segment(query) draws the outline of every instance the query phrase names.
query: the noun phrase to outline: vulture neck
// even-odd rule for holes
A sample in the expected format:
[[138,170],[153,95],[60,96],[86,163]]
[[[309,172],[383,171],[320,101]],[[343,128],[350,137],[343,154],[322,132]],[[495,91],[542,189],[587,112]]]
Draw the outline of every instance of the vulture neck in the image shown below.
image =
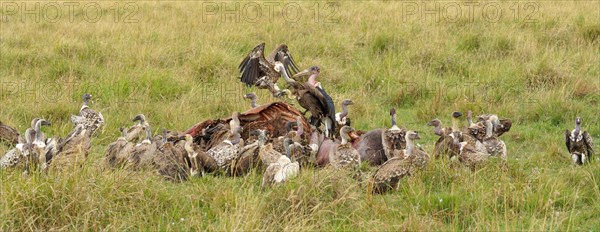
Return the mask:
[[280,66],[280,70],[282,70],[281,73],[282,77],[284,78],[287,83],[292,83],[296,82],[296,81],[290,78],[285,70],[286,69],[282,66]]
[[232,135],[231,139],[228,139],[231,144],[232,145],[236,145],[241,142],[241,137],[239,133],[240,132],[236,130]]
[[258,138],[258,140],[259,146],[263,147],[267,143],[267,139],[266,135],[262,134],[260,134]]
[[163,137],[162,142],[164,143],[162,144],[167,143],[167,133],[166,129],[163,129],[162,133]]
[[292,143],[290,138],[285,138],[283,142],[283,143],[285,150],[286,156],[289,157],[291,156],[291,151],[290,146]]
[[297,127],[298,127],[296,136],[299,138],[301,138],[302,134],[303,136],[304,131],[304,127],[301,121],[299,119],[297,122]]
[[434,134],[439,136],[443,136],[445,131],[444,130],[442,127],[441,122],[437,124],[434,128]]
[[467,117],[468,126],[470,127],[473,126],[472,116],[469,114]]
[[42,143],[42,137],[41,139],[42,134],[41,131],[41,126],[42,120],[38,120],[36,123],[34,130],[35,132],[35,138],[34,143]]
[[146,139],[143,141],[141,142],[144,143],[151,144],[152,135],[151,130],[152,129],[148,126],[146,126],[145,129],[146,135]]
[[342,145],[347,144],[350,139],[350,138],[347,132],[343,132],[341,135],[341,143]]
[[317,83],[316,78],[317,78],[319,74],[318,73],[314,73],[316,74],[312,74],[311,77],[310,75],[307,82],[312,86],[315,87],[317,87]]
[[342,104],[342,109],[343,109],[341,113],[340,114],[340,119],[344,118],[348,115],[349,111],[348,110],[348,106],[346,104]]
[[392,119],[391,120],[392,127],[390,128],[393,130],[399,130],[401,129],[397,126],[396,117],[396,113],[393,113],[391,116]]
[[258,107],[258,104],[256,102],[256,97],[252,97],[254,98],[251,98],[251,107],[254,108]]
[[453,117],[452,118],[452,131],[458,131],[457,124],[457,119]]
[[121,137],[118,139],[121,140],[127,141],[127,131],[124,129],[122,129],[121,132]]
[[192,146],[192,140],[190,139],[186,139],[184,146],[184,148],[189,155],[190,153],[190,155],[194,153]]
[[83,102],[83,104],[80,110],[80,111],[84,109],[89,108],[88,103],[89,100],[88,99],[84,99]]
[[35,134],[35,130],[31,129],[32,128],[28,128],[25,133],[25,138],[26,144],[30,144],[32,143],[34,139],[33,137],[38,135],[33,135]]
[[578,122],[576,122],[574,132],[575,135],[579,135],[581,130],[581,124]]
[[410,138],[408,132],[406,136],[405,137],[406,143],[407,149],[406,147],[407,153],[408,155],[412,155],[415,147],[414,144],[413,140]]

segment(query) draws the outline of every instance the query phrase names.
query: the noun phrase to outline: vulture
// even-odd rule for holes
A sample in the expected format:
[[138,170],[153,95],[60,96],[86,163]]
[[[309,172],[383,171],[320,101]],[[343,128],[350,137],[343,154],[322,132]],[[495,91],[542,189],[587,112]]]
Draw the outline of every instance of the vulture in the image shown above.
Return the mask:
[[452,126],[444,128],[441,121],[436,118],[427,123],[427,126],[433,126],[434,134],[440,137],[435,144],[434,151],[434,155],[436,159],[443,156],[448,156],[451,158],[459,154],[453,149],[453,140],[451,136],[453,131],[458,131],[457,119],[463,115],[459,112],[452,112]]
[[349,112],[348,107],[349,106],[354,104],[352,100],[350,99],[346,99],[342,101],[341,106],[343,111],[335,114],[335,118],[337,126],[341,128],[343,126],[351,126],[351,123],[349,118],[348,117]]
[[162,145],[158,147],[158,151],[154,158],[153,163],[159,175],[160,175],[167,180],[174,182],[179,182],[184,181],[188,179],[188,172],[189,168],[187,162],[187,156],[186,152],[184,148],[179,146],[175,146],[174,142],[167,141],[168,136],[167,131],[164,127],[162,130]]
[[219,169],[224,170],[230,165],[232,161],[238,158],[239,151],[244,145],[244,141],[241,137],[241,129],[239,115],[241,114],[238,112],[233,112],[232,118],[229,122],[230,126],[230,130],[228,136],[228,138],[223,141],[206,152],[207,154],[215,160]]
[[122,127],[118,130],[121,132],[121,136],[114,142],[108,145],[107,149],[105,153],[105,160],[106,164],[110,167],[116,167],[119,162],[118,158],[120,153],[126,148],[129,143],[127,139],[127,131]]
[[0,141],[4,141],[12,145],[18,144],[20,135],[18,131],[14,128],[5,124],[0,121]]
[[60,169],[64,167],[78,164],[82,164],[86,159],[91,145],[91,135],[92,131],[87,129],[83,124],[78,124],[61,142],[59,145],[59,150],[57,155],[52,158],[51,167]]
[[142,168],[148,167],[151,165],[155,155],[158,148],[157,144],[153,141],[152,134],[150,126],[145,126],[146,135],[145,139],[132,148],[131,152],[128,159],[128,162],[134,170],[138,170]]
[[497,115],[493,114],[484,114],[478,116],[478,122],[481,122],[485,124],[485,121],[490,120],[492,121],[494,128],[493,127],[493,132],[496,137],[500,137],[503,134],[509,131],[512,126],[512,121],[509,119],[504,119],[500,120]]
[[241,81],[248,86],[256,86],[260,89],[269,89],[273,96],[280,96],[280,89],[277,85],[277,81],[281,76],[280,72],[276,70],[275,65],[276,62],[281,63],[286,72],[294,74],[299,71],[288,49],[287,45],[283,44],[279,45],[266,59],[264,55],[264,51],[265,43],[263,42],[256,46],[244,59],[240,64],[239,68],[241,75]]
[[256,94],[254,93],[247,93],[249,94],[245,94],[244,97],[245,99],[249,99],[251,102],[251,108],[255,108],[259,106],[257,103],[257,98],[258,98]]
[[589,163],[592,159],[593,153],[593,143],[592,138],[587,131],[582,131],[581,125],[583,120],[578,116],[575,120],[575,128],[571,131],[565,130],[565,140],[567,149],[571,156],[572,162],[576,165],[581,165]]
[[390,111],[391,120],[392,124],[391,128],[386,130],[382,131],[382,144],[383,150],[387,160],[391,159],[392,157],[396,157],[398,153],[402,152],[402,150],[406,148],[406,144],[405,135],[407,131],[398,127],[397,125],[396,118],[397,113],[395,108],[392,108]]
[[484,122],[486,131],[484,139],[482,140],[482,144],[485,149],[484,151],[492,156],[497,156],[504,160],[508,159],[507,158],[507,151],[506,144],[502,140],[498,138],[496,133],[493,132],[496,127],[495,122],[499,121],[498,120],[497,116],[493,115]]
[[43,119],[36,120],[34,129],[35,133],[35,138],[33,142],[33,151],[30,155],[30,165],[34,165],[33,169],[47,171],[47,159],[46,152],[47,154],[46,144],[42,135],[41,128],[42,125],[46,126],[47,125],[51,125],[51,123]]
[[229,174],[231,176],[241,176],[249,173],[253,167],[257,167],[259,165],[258,159],[260,146],[258,140],[255,141],[246,145],[240,149],[239,154],[237,159],[232,162],[232,167]]
[[272,186],[273,184],[277,184],[282,183],[291,178],[293,178],[298,175],[299,171],[299,166],[298,162],[292,162],[288,157],[284,155],[280,155],[276,161],[268,165],[263,175],[261,186],[261,191],[263,191],[268,187]]
[[293,78],[301,78],[309,75],[308,80],[305,84],[300,84],[293,79],[290,79],[280,63],[276,64],[276,69],[281,72],[288,85],[293,89],[292,94],[295,95],[297,100],[302,107],[311,112],[311,123],[317,127],[323,122],[325,129],[325,137],[332,138],[336,130],[335,109],[335,105],[332,99],[321,85],[321,83],[316,81],[316,79],[320,74],[320,68],[317,66],[313,66],[293,76]]
[[133,122],[137,122],[137,123],[126,130],[126,137],[125,137],[127,141],[135,142],[136,143],[144,139],[146,135],[145,130],[145,128],[149,126],[148,120],[144,114],[138,114],[133,118]]
[[188,159],[190,163],[190,176],[195,177],[199,175],[204,176],[208,172],[216,172],[219,168],[216,162],[213,158],[209,156],[197,145],[193,143],[193,137],[188,134],[185,135],[184,150],[186,151]]
[[273,148],[273,144],[272,143],[268,143],[267,132],[268,131],[262,130],[256,130],[254,133],[258,136],[258,140],[259,150],[258,156],[260,160],[264,166],[268,166],[272,163],[278,162],[277,161],[282,154]]
[[451,135],[453,139],[453,148],[457,150],[458,154],[458,160],[474,171],[482,166],[486,163],[490,156],[488,153],[483,152],[467,142],[466,141],[460,142],[462,136],[464,135],[459,131],[454,131]]
[[405,133],[406,147],[401,153],[396,153],[395,156],[388,160],[379,167],[373,176],[371,182],[371,189],[372,193],[381,194],[397,188],[400,180],[406,176],[412,175],[417,171],[425,167],[429,160],[429,155],[415,146],[414,141],[420,139],[418,132],[414,131],[408,131]]
[[341,143],[336,145],[329,156],[329,163],[335,168],[339,168],[350,167],[357,168],[360,164],[361,160],[360,159],[360,155],[356,149],[352,145],[350,142],[350,138],[349,133],[355,130],[348,126],[343,126],[340,130]]
[[89,107],[89,102],[92,98],[92,94],[86,93],[82,96],[83,100],[83,104],[81,108],[78,116],[71,115],[71,120],[74,125],[75,126],[79,125],[83,125],[85,129],[93,135],[96,131],[98,129],[106,123],[101,113],[93,110]]
[[4,169],[11,168],[15,167],[22,159],[28,159],[33,147],[33,141],[36,133],[34,129],[29,128],[25,131],[24,140],[26,140],[21,142],[23,143],[18,143],[15,148],[8,151],[0,160],[0,169]]

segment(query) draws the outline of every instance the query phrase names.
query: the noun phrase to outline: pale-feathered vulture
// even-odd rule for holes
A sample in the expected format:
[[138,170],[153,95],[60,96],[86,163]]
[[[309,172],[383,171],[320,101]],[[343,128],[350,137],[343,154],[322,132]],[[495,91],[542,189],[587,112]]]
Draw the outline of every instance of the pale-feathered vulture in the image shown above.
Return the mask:
[[356,149],[352,145],[350,142],[350,138],[349,133],[355,130],[348,126],[343,126],[340,130],[341,143],[335,146],[332,152],[329,156],[329,163],[335,168],[340,168],[351,167],[356,169],[360,164],[361,160],[360,159],[360,155]]
[[62,141],[59,145],[59,150],[57,155],[52,158],[51,167],[54,169],[62,169],[66,167],[71,167],[83,164],[87,158],[88,154],[91,144],[91,131],[86,129],[84,125],[78,124]]
[[33,142],[33,151],[30,155],[30,161],[28,166],[26,170],[28,172],[30,167],[33,166],[33,169],[38,170],[47,171],[47,159],[46,152],[47,154],[46,144],[43,137],[42,138],[41,126],[48,126],[52,124],[44,119],[40,119],[36,121],[34,129],[36,134],[35,138]]
[[79,125],[83,125],[85,130],[89,131],[92,136],[98,129],[106,123],[102,114],[93,110],[89,106],[89,102],[92,98],[92,94],[86,93],[82,96],[83,100],[83,104],[80,110],[79,115],[71,115],[71,120],[75,126]]
[[292,162],[288,157],[284,155],[280,155],[276,161],[268,165],[263,175],[261,186],[261,191],[264,191],[264,189],[273,185],[274,184],[279,184],[284,182],[298,175],[299,171],[299,166],[298,162]]
[[258,156],[264,166],[266,167],[273,163],[277,162],[277,161],[282,154],[273,148],[273,144],[268,142],[268,138],[267,136],[268,132],[264,130],[256,130],[255,132],[258,136],[259,151]]
[[141,141],[146,138],[145,128],[150,125],[149,124],[147,119],[145,115],[143,114],[138,114],[133,118],[133,122],[137,122],[136,124],[130,127],[126,130],[126,140],[132,142],[136,143]]
[[355,103],[350,99],[346,99],[341,102],[342,112],[336,113],[335,116],[337,127],[341,128],[343,126],[351,126],[351,122],[349,116],[348,118],[349,111],[348,106],[352,105]]
[[509,119],[499,119],[499,117],[495,114],[484,114],[477,116],[479,122],[485,123],[486,120],[491,120],[494,128],[493,127],[493,132],[496,137],[499,137],[510,130],[512,126],[512,121]]
[[573,163],[577,165],[581,165],[589,163],[592,160],[593,152],[594,154],[592,137],[588,133],[587,131],[582,131],[581,125],[583,120],[578,116],[575,120],[575,128],[571,131],[566,130],[565,133],[566,146],[571,156]]
[[281,63],[286,72],[293,74],[299,71],[288,49],[287,45],[283,44],[279,45],[266,59],[264,53],[265,43],[263,42],[255,47],[244,59],[240,64],[239,67],[241,75],[241,81],[248,86],[256,86],[260,89],[269,89],[273,96],[280,96],[280,89],[277,85],[277,82],[281,75],[279,71],[275,70],[275,63],[277,62]]
[[452,126],[444,128],[441,121],[438,119],[434,119],[427,123],[427,126],[434,126],[433,130],[435,135],[441,137],[436,141],[434,149],[434,154],[435,158],[439,158],[445,156],[451,158],[459,154],[456,149],[453,149],[453,138],[449,135],[451,135],[453,131],[459,131],[458,125],[458,121],[457,123],[458,118],[462,116],[462,113],[458,112],[452,112]]
[[230,126],[229,137],[223,141],[206,152],[207,154],[215,160],[219,169],[223,170],[227,170],[229,168],[232,161],[238,158],[239,151],[244,145],[244,141],[241,137],[241,129],[239,117],[240,113],[238,112],[233,112],[232,118],[229,122]]
[[502,158],[500,159],[507,160],[507,149],[506,144],[502,140],[498,138],[498,135],[493,131],[496,127],[496,123],[498,120],[497,116],[493,115],[484,121],[486,131],[484,139],[481,141],[484,148],[486,152],[492,156],[496,156]]
[[396,156],[400,153],[406,148],[406,144],[405,135],[407,131],[406,129],[402,129],[398,127],[396,121],[397,113],[395,108],[390,109],[390,114],[392,123],[392,127],[382,132],[382,144],[385,155],[388,160]]
[[24,134],[24,140],[22,143],[18,143],[14,148],[10,150],[6,153],[0,159],[0,169],[6,169],[16,167],[20,163],[24,163],[23,160],[28,158],[31,152],[33,147],[33,143],[35,135],[35,130],[32,128],[28,128]]

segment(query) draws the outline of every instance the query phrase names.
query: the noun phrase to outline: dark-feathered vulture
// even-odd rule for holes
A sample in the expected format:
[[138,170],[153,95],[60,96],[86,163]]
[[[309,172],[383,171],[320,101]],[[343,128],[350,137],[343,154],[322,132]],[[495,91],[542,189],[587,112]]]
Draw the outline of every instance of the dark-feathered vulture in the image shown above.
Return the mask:
[[565,135],[566,145],[568,150],[571,155],[572,160],[574,164],[578,165],[582,165],[591,162],[594,151],[593,148],[593,142],[591,137],[587,131],[582,131],[581,127],[582,121],[581,117],[577,117],[575,121],[575,129],[569,132],[568,130],[565,131]]
[[[311,124],[318,127],[322,121],[325,126],[326,137],[332,137],[335,130],[335,106],[332,99],[327,94],[323,88],[317,85],[317,87],[309,82],[304,83],[298,82],[288,76],[286,72],[283,64],[278,62],[275,66],[275,70],[280,72],[288,84],[292,94],[293,94],[300,105],[311,113]],[[298,74],[297,76],[311,75],[313,79],[320,73],[320,69],[316,66],[314,66]]]
[[440,137],[436,143],[434,149],[434,155],[436,159],[443,156],[448,156],[451,158],[458,154],[457,150],[453,149],[453,138],[449,135],[451,135],[453,131],[458,131],[457,119],[463,115],[459,112],[452,112],[452,126],[444,128],[441,121],[438,119],[434,119],[427,123],[427,126],[433,126],[434,134]]
[[118,165],[118,160],[117,158],[120,152],[127,146],[128,142],[126,138],[128,133],[124,130],[126,129],[122,127],[118,130],[121,132],[121,136],[114,142],[108,145],[107,149],[105,153],[105,160],[106,164],[110,167],[114,167]]
[[62,141],[59,145],[60,148],[58,154],[54,157],[52,159],[51,165],[52,169],[61,169],[78,165],[82,164],[86,160],[91,144],[91,130],[87,130],[83,124],[78,124]]
[[180,182],[188,179],[188,173],[189,167],[187,161],[187,155],[184,147],[179,146],[175,146],[174,142],[167,141],[167,130],[163,128],[162,133],[163,140],[161,145],[158,149],[156,156],[154,158],[153,163],[159,175],[160,175],[167,180],[175,182]]
[[269,89],[274,96],[278,95],[280,91],[279,87],[277,85],[277,81],[281,76],[280,72],[275,70],[275,63],[279,61],[287,72],[292,74],[298,72],[298,69],[288,49],[287,45],[283,44],[279,45],[266,59],[264,53],[265,43],[263,42],[255,47],[240,64],[239,67],[241,75],[241,81],[248,86],[256,86],[262,89]]
[[12,127],[7,125],[0,121],[0,141],[4,141],[12,145],[16,145],[19,141],[19,133],[16,129]]

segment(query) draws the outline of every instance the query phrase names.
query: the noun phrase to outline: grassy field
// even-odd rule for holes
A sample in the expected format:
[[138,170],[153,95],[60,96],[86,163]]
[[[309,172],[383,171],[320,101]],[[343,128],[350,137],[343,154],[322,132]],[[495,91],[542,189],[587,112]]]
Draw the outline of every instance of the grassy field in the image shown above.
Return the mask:
[[[573,128],[574,116],[582,116],[585,128],[600,143],[600,7],[596,1],[482,2],[475,5],[462,2],[297,2],[286,1],[270,7],[271,2],[133,2],[90,2],[71,7],[64,3],[38,2],[1,2],[0,41],[0,120],[24,131],[33,117],[44,117],[53,123],[44,133],[65,136],[72,127],[68,116],[79,111],[81,94],[88,92],[95,96],[92,107],[102,112],[108,124],[93,142],[88,164],[84,169],[61,174],[24,179],[19,172],[0,172],[0,231],[25,230],[282,230],[299,231],[322,230],[479,230],[593,231],[600,228],[600,160],[584,167],[572,167],[564,145],[564,130]],[[131,124],[131,118],[140,112],[146,114],[156,133],[161,127],[183,131],[198,121],[229,116],[234,111],[245,111],[250,105],[241,98],[245,92],[258,91],[260,104],[273,101],[265,91],[246,88],[238,80],[237,65],[254,46],[264,41],[269,51],[280,43],[287,43],[301,69],[318,64],[322,71],[320,80],[337,103],[346,98],[355,100],[350,113],[355,128],[362,130],[389,127],[389,107],[398,107],[400,125],[422,132],[420,143],[431,153],[436,139],[426,122],[436,117],[448,124],[451,112],[472,110],[476,113],[495,113],[514,121],[512,130],[503,137],[508,147],[508,168],[497,161],[476,172],[434,159],[422,173],[402,181],[399,191],[381,196],[371,195],[348,175],[328,170],[304,169],[299,177],[283,186],[260,192],[260,172],[240,178],[210,176],[179,184],[167,182],[151,173],[103,170],[102,161],[105,147],[119,136],[118,127]],[[0,154],[10,148],[0,144]],[[53,9],[62,11],[60,18]]]

